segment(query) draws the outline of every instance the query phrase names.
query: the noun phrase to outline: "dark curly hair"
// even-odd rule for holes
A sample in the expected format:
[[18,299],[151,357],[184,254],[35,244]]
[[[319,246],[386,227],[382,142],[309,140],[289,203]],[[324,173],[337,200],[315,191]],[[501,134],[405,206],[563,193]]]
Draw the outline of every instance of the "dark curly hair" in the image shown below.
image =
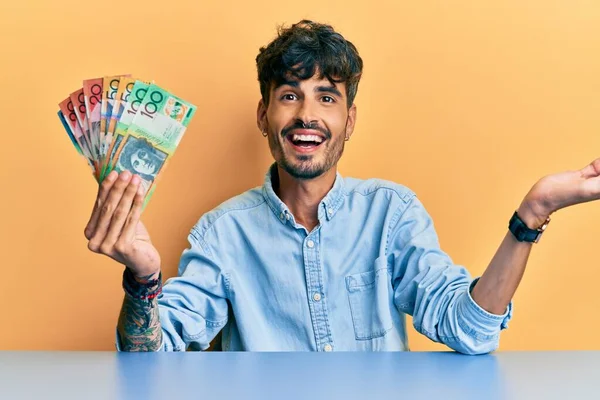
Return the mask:
[[301,80],[310,79],[318,70],[319,78],[327,78],[332,84],[346,82],[348,108],[352,105],[357,92],[358,86],[362,73],[363,63],[355,46],[338,33],[329,25],[317,23],[309,20],[303,20],[287,28],[281,26],[278,30],[278,37],[266,46],[261,48],[256,60],[261,94],[265,105],[269,104],[269,95],[273,84],[277,86],[287,81],[292,77]]

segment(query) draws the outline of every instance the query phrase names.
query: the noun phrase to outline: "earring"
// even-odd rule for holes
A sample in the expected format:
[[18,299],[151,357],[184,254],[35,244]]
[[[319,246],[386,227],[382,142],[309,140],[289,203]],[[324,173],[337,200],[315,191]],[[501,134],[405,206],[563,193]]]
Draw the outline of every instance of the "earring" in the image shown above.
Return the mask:
[[349,141],[349,136],[346,135],[345,137],[345,141]]
[[265,137],[267,137],[267,131],[265,130],[262,131],[262,136]]

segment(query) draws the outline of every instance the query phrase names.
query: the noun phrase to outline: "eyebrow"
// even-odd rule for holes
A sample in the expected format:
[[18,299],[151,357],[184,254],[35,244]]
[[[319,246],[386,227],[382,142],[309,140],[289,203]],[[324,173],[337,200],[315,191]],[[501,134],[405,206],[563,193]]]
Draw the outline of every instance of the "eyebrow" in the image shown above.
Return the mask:
[[297,81],[283,81],[277,85],[272,89],[275,90],[276,90],[284,86],[290,86],[296,88],[299,86],[299,82]]
[[342,97],[343,97],[340,91],[334,86],[318,86],[315,91],[321,93],[330,93],[335,95],[341,98]]
[[[340,91],[333,85],[329,86],[319,86],[315,88],[315,92],[322,93],[330,93],[336,95],[340,97],[343,97]],[[283,81],[273,89],[276,90],[284,86],[289,86],[294,88],[298,88],[299,86],[299,81]]]

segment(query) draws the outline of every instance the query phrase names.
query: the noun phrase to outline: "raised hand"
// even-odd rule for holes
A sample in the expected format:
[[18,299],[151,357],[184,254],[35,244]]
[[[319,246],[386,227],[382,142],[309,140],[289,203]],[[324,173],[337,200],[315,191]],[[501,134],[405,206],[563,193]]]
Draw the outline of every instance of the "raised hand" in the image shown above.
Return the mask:
[[104,180],[100,186],[94,208],[89,221],[85,229],[85,237],[89,240],[88,247],[91,251],[108,256],[129,268],[136,277],[145,278],[158,274],[160,270],[160,255],[151,242],[148,232],[140,220],[144,196],[139,177],[126,170],[120,174],[113,171]]

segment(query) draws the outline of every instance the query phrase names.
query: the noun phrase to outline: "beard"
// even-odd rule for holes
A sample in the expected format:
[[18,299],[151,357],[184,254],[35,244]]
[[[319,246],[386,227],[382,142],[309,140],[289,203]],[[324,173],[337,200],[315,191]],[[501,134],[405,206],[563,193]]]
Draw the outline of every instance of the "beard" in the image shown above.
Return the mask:
[[329,130],[319,127],[311,128],[321,131],[325,136],[327,140],[318,147],[324,146],[323,148],[316,151],[320,154],[286,154],[284,147],[284,142],[288,133],[293,129],[303,127],[297,124],[284,128],[280,134],[272,133],[268,134],[268,139],[271,152],[277,164],[280,167],[294,178],[300,180],[309,180],[320,176],[335,166],[343,153],[345,142],[345,134],[340,134],[334,137]]

